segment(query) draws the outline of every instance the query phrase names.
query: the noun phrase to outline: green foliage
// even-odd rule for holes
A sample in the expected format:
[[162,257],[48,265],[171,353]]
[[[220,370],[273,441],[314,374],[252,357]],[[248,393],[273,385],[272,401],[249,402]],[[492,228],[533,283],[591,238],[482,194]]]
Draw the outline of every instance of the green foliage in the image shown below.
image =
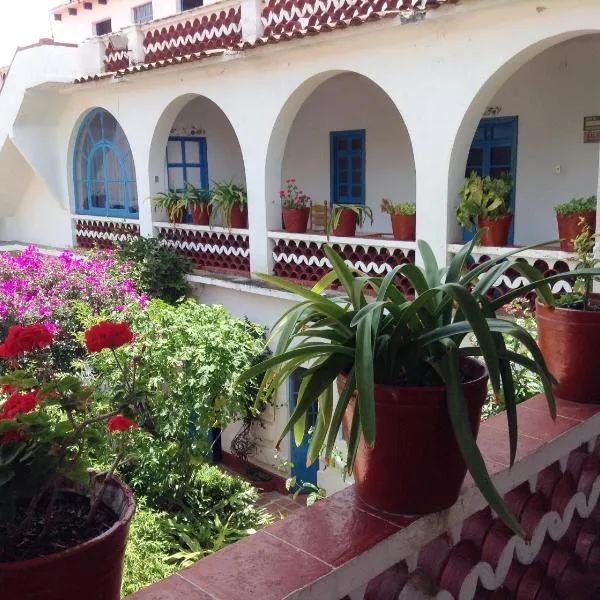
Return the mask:
[[169,191],[167,192],[160,192],[150,197],[150,200],[157,206],[165,209],[169,219],[173,222],[177,222],[182,220],[184,215],[187,204],[187,197],[183,194],[173,191]]
[[202,188],[198,188],[189,183],[190,182],[186,183],[185,194],[186,200],[188,205],[207,204],[210,202],[210,190]]
[[168,513],[155,510],[149,507],[143,497],[139,496],[136,499],[136,513],[130,527],[128,541],[125,556],[122,589],[122,597],[127,596],[155,582],[165,578],[177,570],[177,565],[168,560],[173,552],[173,540],[169,532],[170,522]]
[[477,227],[477,217],[484,217],[492,220],[502,215],[508,214],[510,210],[508,202],[512,189],[512,180],[508,173],[496,178],[488,176],[482,178],[474,170],[465,181],[459,191],[460,202],[456,210],[456,217],[459,224],[470,230]]
[[213,209],[211,216],[211,224],[219,213],[222,218],[223,225],[228,228],[231,224],[231,212],[233,208],[237,206],[242,210],[247,204],[247,193],[246,188],[242,185],[237,184],[232,181],[227,182],[213,182],[213,186],[211,190],[211,196],[210,203]]
[[385,198],[382,199],[380,207],[382,212],[392,215],[403,215],[407,216],[416,214],[416,205],[413,203],[401,203],[395,204],[391,202],[391,200]]
[[[551,386],[552,378],[534,339],[522,326],[495,315],[497,311],[516,297],[514,290],[491,301],[485,295],[506,269],[514,269],[533,283],[517,291],[518,296],[535,288],[544,300],[553,299],[549,285],[557,276],[544,277],[530,265],[506,259],[522,250],[508,252],[465,272],[466,261],[481,236],[479,231],[472,241],[459,251],[448,266],[440,268],[430,247],[423,240],[417,243],[423,266],[401,265],[391,270],[384,279],[372,278],[350,268],[331,247],[325,245],[325,252],[334,269],[310,289],[264,274],[262,279],[301,297],[302,301],[287,311],[273,328],[272,336],[280,336],[274,357],[245,372],[244,380],[266,371],[262,391],[269,394],[284,384],[290,374],[307,360],[312,364],[302,378],[296,408],[281,435],[281,439],[293,429],[297,444],[304,434],[307,411],[318,402],[318,415],[308,451],[308,462],[314,461],[324,447],[325,460],[330,460],[344,412],[354,391],[358,393],[355,416],[348,441],[348,470],[352,468],[361,434],[369,447],[375,443],[375,417],[374,384],[446,387],[451,421],[457,442],[472,476],[491,507],[517,532],[523,533],[493,486],[471,432],[462,391],[461,357],[481,356],[486,364],[495,397],[502,395],[506,403],[512,465],[516,454],[515,380],[511,365],[517,364],[539,375],[552,415],[556,410]],[[406,276],[416,293],[412,301],[393,283],[398,276]],[[334,411],[332,400],[332,386],[340,374],[348,375]],[[528,359],[506,347],[505,338],[518,340],[533,357]],[[324,291],[338,279],[345,293],[339,296],[323,295]],[[365,292],[369,287],[377,297],[369,303]],[[478,345],[462,344],[471,333]]]
[[[179,504],[189,488],[191,477],[196,467],[207,459],[211,449],[206,434],[212,427],[224,427],[246,413],[248,404],[252,402],[253,385],[237,384],[237,377],[263,353],[264,331],[262,327],[234,317],[223,307],[202,305],[193,299],[187,299],[171,306],[159,300],[152,300],[145,310],[131,316],[130,325],[136,335],[135,348],[145,348],[144,363],[137,375],[145,380],[152,396],[149,411],[148,433],[140,432],[137,437],[138,459],[126,466],[122,474],[135,491],[146,496],[153,505],[165,508]],[[102,356],[89,358],[87,365],[94,372],[110,377],[117,376]],[[131,352],[123,348],[124,355]]]
[[597,200],[596,196],[591,196],[587,197],[573,198],[567,202],[557,205],[554,209],[557,214],[564,216],[578,213],[596,211]]
[[132,239],[124,244],[115,254],[122,264],[128,264],[130,275],[139,289],[145,292],[152,298],[158,298],[172,304],[187,294],[188,286],[186,277],[191,271],[191,262],[167,246],[159,239],[140,236]]
[[342,213],[346,210],[353,212],[357,215],[357,223],[358,227],[362,227],[367,220],[368,219],[371,225],[373,222],[373,214],[370,206],[361,204],[333,204],[327,228],[328,235],[336,228],[338,227]]

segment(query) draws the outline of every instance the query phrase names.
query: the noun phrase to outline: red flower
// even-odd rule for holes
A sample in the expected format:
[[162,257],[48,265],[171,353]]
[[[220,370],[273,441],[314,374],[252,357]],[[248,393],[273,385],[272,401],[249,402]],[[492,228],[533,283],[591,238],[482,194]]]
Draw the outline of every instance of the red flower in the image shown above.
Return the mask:
[[125,431],[132,428],[139,428],[138,424],[122,415],[118,415],[111,418],[107,423],[107,430],[110,432],[121,431]]
[[0,347],[0,357],[5,358],[12,358],[33,350],[48,347],[53,341],[53,334],[48,330],[46,326],[40,323],[36,323],[28,326],[15,325],[10,328],[6,338]]
[[0,392],[4,394],[12,394],[18,390],[16,387],[8,384],[2,384],[0,387]]
[[29,393],[13,393],[6,401],[3,405],[0,411],[0,419],[13,419],[19,414],[24,414],[32,411],[38,406],[38,399],[37,394]]
[[0,445],[7,443],[11,441],[24,441],[26,438],[25,434],[21,431],[16,429],[5,432],[0,439]]
[[102,321],[85,332],[85,342],[88,353],[98,352],[105,348],[114,349],[129,343],[134,339],[134,335],[131,331],[127,322],[117,323],[106,321]]

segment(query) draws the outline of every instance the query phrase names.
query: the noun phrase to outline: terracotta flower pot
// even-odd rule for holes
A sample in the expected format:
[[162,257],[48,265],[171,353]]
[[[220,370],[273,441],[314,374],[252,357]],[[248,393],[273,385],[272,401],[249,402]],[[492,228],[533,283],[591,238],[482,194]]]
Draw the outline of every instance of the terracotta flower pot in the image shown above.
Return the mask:
[[478,217],[478,226],[480,229],[486,227],[488,229],[479,242],[483,246],[487,246],[502,247],[507,245],[510,227],[512,220],[512,214],[505,215],[502,215],[492,220],[481,217]]
[[291,233],[305,233],[307,229],[308,220],[310,212],[310,207],[295,209],[283,208],[282,213],[285,230]]
[[561,251],[570,252],[574,252],[574,247],[572,242],[582,231],[583,227],[579,222],[583,216],[586,225],[588,225],[594,234],[596,226],[596,211],[585,211],[587,212],[576,213],[567,215],[563,215],[556,213],[560,243],[560,247]]
[[[353,470],[356,490],[361,500],[375,509],[396,514],[417,515],[438,511],[454,505],[466,473],[466,466],[454,436],[446,403],[446,389],[442,387],[403,387],[376,384],[375,389],[375,401],[376,435],[374,448],[368,449],[361,437]],[[482,407],[486,398],[488,376],[483,365],[471,358],[463,361],[463,372],[470,380],[463,385],[473,435],[477,437]],[[344,432],[348,440],[356,395],[353,395],[343,420]],[[342,389],[346,379],[340,376],[337,389]]]
[[333,228],[332,235],[339,237],[351,237],[355,236],[357,224],[358,216],[355,212],[349,209],[341,209],[341,214],[339,215],[339,219],[337,227]]
[[248,225],[248,210],[246,204],[242,209],[238,204],[232,208],[230,215],[230,222],[227,226],[234,229],[246,229]]
[[[106,505],[113,509],[119,518],[111,528],[97,537],[79,545],[51,555],[19,562],[0,563],[0,587],[2,598],[36,600],[63,600],[67,598],[93,600],[119,600],[120,596],[123,562],[130,522],[135,512],[135,504],[131,491],[116,478],[109,482],[104,495]],[[82,488],[79,484],[72,484],[71,488],[77,490]]]
[[212,207],[207,203],[195,203],[191,204],[189,209],[191,214],[192,223],[196,225],[209,225],[209,221],[212,210]]
[[[600,403],[600,387],[598,383],[598,374],[600,370],[600,311],[587,311],[555,307],[549,307],[536,300],[536,320],[538,327],[538,343],[550,372],[558,380],[558,385],[553,386],[554,393],[564,400],[581,403]],[[600,300],[600,295],[592,295],[596,302]]]
[[184,209],[174,215],[170,214],[168,215],[168,219],[170,223],[174,224],[179,223],[185,223],[187,215],[187,211]]
[[416,214],[408,215],[392,214],[391,217],[393,236],[395,240],[404,241],[414,241],[416,238]]

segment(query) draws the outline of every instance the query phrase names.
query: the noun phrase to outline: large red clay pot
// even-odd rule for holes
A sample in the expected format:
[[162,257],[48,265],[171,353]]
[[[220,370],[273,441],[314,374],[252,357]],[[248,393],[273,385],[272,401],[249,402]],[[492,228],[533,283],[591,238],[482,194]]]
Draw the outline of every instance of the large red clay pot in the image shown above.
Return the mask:
[[[573,241],[582,231],[586,224],[594,234],[596,226],[596,211],[585,211],[587,212],[575,213],[567,215],[563,215],[556,213],[560,243],[560,250],[567,252],[574,252]],[[585,223],[583,226],[579,223],[582,216]]]
[[[394,514],[419,515],[438,511],[449,507],[457,500],[460,488],[466,474],[466,466],[454,436],[446,403],[446,389],[442,387],[403,387],[376,384],[375,388],[376,420],[376,436],[374,448],[369,449],[361,437],[359,444],[353,471],[357,493],[361,500],[372,508]],[[482,407],[486,398],[488,376],[483,365],[471,358],[463,361],[463,374],[469,379],[463,386],[473,435],[477,437]],[[348,440],[356,396],[351,399],[343,420],[344,432]],[[338,389],[343,389],[346,377],[339,377]]]
[[[536,300],[536,319],[538,327],[538,344],[550,371],[559,384],[552,387],[555,394],[564,400],[581,403],[600,403],[599,375],[600,371],[600,311],[587,311],[555,307],[549,307]],[[600,296],[592,295],[595,301],[600,301]]]
[[414,241],[416,238],[416,214],[410,215],[392,214],[391,217],[393,236],[395,240],[404,241]]
[[242,208],[236,204],[231,210],[229,227],[235,229],[246,229],[248,225],[248,210],[246,205]]
[[189,207],[193,225],[202,225],[206,226],[209,225],[210,216],[212,211],[212,207],[207,203],[195,203],[190,205],[190,209]]
[[341,211],[337,227],[333,228],[332,235],[339,237],[354,237],[356,232],[358,216],[355,212],[349,209],[341,209]]
[[294,209],[285,208],[282,209],[282,213],[285,231],[292,233],[305,233],[307,230],[308,220],[310,212],[310,207]]
[[487,246],[502,247],[507,245],[510,227],[512,220],[512,214],[508,214],[506,215],[502,215],[492,220],[482,217],[478,217],[478,226],[480,229],[485,227],[487,230],[480,240],[480,246]]
[[[0,598],[8,600],[64,600],[68,599],[103,600],[119,600],[120,596],[123,562],[130,522],[135,512],[135,504],[131,491],[117,479],[112,479],[107,486],[104,496],[104,502],[114,510],[119,517],[116,523],[108,530],[99,536],[82,544],[54,554],[20,562],[0,563]],[[70,485],[71,489],[82,490],[82,485],[74,483]]]

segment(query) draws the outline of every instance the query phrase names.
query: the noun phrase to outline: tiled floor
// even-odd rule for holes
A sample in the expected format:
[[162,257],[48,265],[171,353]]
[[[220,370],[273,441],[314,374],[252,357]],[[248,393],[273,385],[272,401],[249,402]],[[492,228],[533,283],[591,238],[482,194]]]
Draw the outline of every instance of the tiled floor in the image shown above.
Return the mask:
[[257,506],[263,507],[273,516],[275,521],[285,518],[290,514],[306,505],[306,496],[299,495],[295,501],[291,495],[284,495],[275,491],[261,493],[257,502]]

